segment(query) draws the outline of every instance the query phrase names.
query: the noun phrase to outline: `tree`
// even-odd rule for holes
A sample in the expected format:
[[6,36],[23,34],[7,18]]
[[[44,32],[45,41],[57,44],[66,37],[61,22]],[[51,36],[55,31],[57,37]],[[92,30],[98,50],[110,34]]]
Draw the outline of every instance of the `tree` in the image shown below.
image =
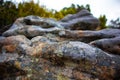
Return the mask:
[[63,12],[58,12],[56,11],[54,15],[55,19],[59,20],[63,18],[65,16],[61,13]]
[[[65,7],[58,12],[54,14],[58,16],[56,17],[55,15],[55,18],[59,20],[60,19],[61,19],[65,16],[69,14],[74,14],[82,10],[83,9],[87,9],[88,11],[92,11],[90,9],[90,5],[88,3],[86,6],[80,5],[71,4],[71,6],[69,7]],[[58,15],[58,13],[59,13],[59,14]],[[59,17],[59,15],[60,15],[60,16]]]
[[100,15],[99,19],[100,21],[100,29],[103,29],[107,27],[106,25],[107,21],[107,19],[105,15]]
[[88,3],[86,6],[86,9],[90,12],[91,12],[90,5]]
[[120,28],[120,18],[115,19],[117,20],[111,20],[109,26],[111,28]]

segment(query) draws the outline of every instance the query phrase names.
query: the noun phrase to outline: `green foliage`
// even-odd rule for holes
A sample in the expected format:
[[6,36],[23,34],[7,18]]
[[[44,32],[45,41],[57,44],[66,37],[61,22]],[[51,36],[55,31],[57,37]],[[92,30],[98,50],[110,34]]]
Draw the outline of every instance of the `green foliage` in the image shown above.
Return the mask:
[[35,15],[43,17],[53,17],[53,13],[52,12],[47,10],[44,6],[39,6],[39,4],[32,2],[34,1],[27,2],[19,3],[17,7],[13,2],[9,1],[5,1],[7,2],[1,2],[0,7],[0,26],[2,27],[13,23],[17,18],[26,16],[31,15]]
[[60,11],[64,16],[68,14],[73,14],[77,12],[77,9],[73,3],[70,7],[66,7],[61,10]]
[[107,27],[106,25],[107,19],[105,15],[100,15],[99,19],[100,21],[100,29],[108,28]]
[[46,8],[42,6],[40,7],[38,3],[35,3],[32,1],[29,2],[19,3],[18,8],[18,13],[19,11],[18,16],[21,17],[31,15],[35,15],[43,17],[50,17],[51,13],[48,11],[46,10],[48,9],[44,9]]
[[58,12],[56,11],[53,18],[57,19],[58,20],[62,19],[64,16],[62,12]]
[[90,5],[88,3],[86,6],[86,9],[90,12],[91,12]]
[[18,15],[17,10],[17,9],[15,5],[16,4],[11,3],[13,2],[8,1],[6,2],[1,5],[0,6],[0,26],[2,26],[10,24],[17,18],[17,13]]

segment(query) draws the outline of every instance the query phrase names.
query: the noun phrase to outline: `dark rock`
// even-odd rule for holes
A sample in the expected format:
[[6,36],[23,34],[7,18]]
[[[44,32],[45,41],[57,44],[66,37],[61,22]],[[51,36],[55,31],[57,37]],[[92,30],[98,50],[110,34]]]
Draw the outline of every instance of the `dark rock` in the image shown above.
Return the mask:
[[[63,28],[58,22],[51,20],[53,19],[48,19],[40,18],[40,17],[36,19],[32,18],[36,16],[28,16],[24,18],[21,18],[17,19],[13,25],[12,24],[11,28],[3,33],[3,36],[11,36],[15,35],[13,36],[18,35],[25,35],[27,37],[33,37],[41,35],[48,33],[56,33]],[[27,24],[27,22],[25,21],[29,20],[31,25]]]
[[67,22],[73,19],[86,16],[91,15],[93,15],[87,10],[84,9],[82,10],[76,14],[71,15],[73,14],[69,14],[59,21],[66,22]]
[[9,29],[12,25],[11,23],[10,25],[2,26],[0,26],[0,35],[1,37],[2,33]]
[[5,78],[18,76],[23,75],[27,74],[26,73],[23,69],[22,67],[21,69],[21,65],[20,62],[17,61],[18,55],[16,54],[9,54],[5,53],[7,54],[0,54],[0,79],[3,80]]
[[116,38],[107,39],[103,39],[97,40],[90,42],[90,44],[102,49],[103,50],[108,52],[112,54],[119,54],[120,56],[120,37],[114,37]]
[[76,14],[66,16],[66,17],[61,20],[61,22],[64,22],[60,24],[64,26],[64,28],[74,30],[94,30],[98,27],[100,22],[99,21],[99,20],[92,15],[89,11],[85,10],[82,10]]
[[26,25],[30,25],[41,26],[43,28],[48,28],[57,27],[62,28],[62,27],[56,20],[48,18],[44,18],[36,16],[28,16],[24,18],[23,23],[24,21]]

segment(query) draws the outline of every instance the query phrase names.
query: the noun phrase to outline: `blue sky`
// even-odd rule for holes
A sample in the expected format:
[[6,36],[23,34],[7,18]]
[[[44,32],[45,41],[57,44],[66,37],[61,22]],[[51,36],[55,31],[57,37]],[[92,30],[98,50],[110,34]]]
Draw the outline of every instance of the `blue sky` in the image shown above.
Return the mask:
[[[108,23],[112,18],[114,20],[119,17],[120,17],[120,8],[119,10],[120,6],[120,0],[39,0],[40,3],[40,5],[45,5],[48,9],[52,9],[59,10],[63,8],[64,7],[70,6],[72,3],[82,5],[90,4],[92,14],[96,17],[100,17],[98,16],[103,15],[105,14],[108,20]],[[28,0],[12,0],[16,2],[25,1],[30,1]],[[36,3],[38,0],[34,0]]]

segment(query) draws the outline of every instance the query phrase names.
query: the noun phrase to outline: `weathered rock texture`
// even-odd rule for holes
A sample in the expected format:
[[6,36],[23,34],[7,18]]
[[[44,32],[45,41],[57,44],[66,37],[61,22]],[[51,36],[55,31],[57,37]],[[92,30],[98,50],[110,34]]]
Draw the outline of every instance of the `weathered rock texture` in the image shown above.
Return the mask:
[[[87,74],[92,74],[91,77],[96,77],[102,79],[101,77],[103,74],[106,76],[102,78],[105,79],[110,79],[110,78],[114,79],[119,76],[115,75],[117,74],[117,70],[119,70],[120,62],[119,60],[120,58],[119,56],[111,55],[99,49],[84,43],[77,41],[63,41],[61,42],[57,40],[50,38],[52,39],[45,37],[39,36],[35,37],[28,41],[26,37],[25,39],[25,36],[17,35],[19,36],[15,36],[7,37],[2,40],[1,39],[3,45],[2,50],[3,48],[4,53],[8,53],[8,52],[12,54],[17,53],[20,55],[30,55],[38,57],[39,55],[42,58],[44,58],[50,61],[55,65],[64,66],[66,66],[67,63],[74,63],[74,67],[72,66],[75,70],[84,72],[85,70]],[[11,42],[6,42],[7,40]],[[10,48],[13,46],[14,46],[14,48]],[[82,70],[79,69],[82,67]],[[105,70],[102,72],[100,71]],[[104,73],[106,72],[108,72],[108,73]],[[109,72],[111,74],[108,74]],[[99,76],[100,74],[101,76]],[[11,50],[12,49],[14,50]],[[93,70],[94,69],[96,70]]]
[[[48,79],[57,80],[97,80],[95,79],[102,80],[113,80],[120,79],[120,56],[114,54],[118,54],[120,53],[119,46],[119,38],[120,30],[118,29],[106,29],[98,31],[90,31],[97,27],[99,23],[99,21],[91,15],[92,14],[85,10],[82,10],[82,11],[76,14],[67,16],[63,19],[60,21],[56,21],[52,19],[42,18],[41,18],[37,16],[29,16],[17,19],[10,29],[4,32],[2,36],[0,38],[0,53],[1,51],[0,59],[1,65],[4,64],[8,63],[12,60],[13,61],[12,65],[15,70],[10,72],[12,73],[16,72],[17,69],[24,71],[18,73],[21,75],[23,74],[23,72],[28,74],[27,75],[23,77],[19,77],[19,79],[37,79],[44,80]],[[6,69],[7,65],[3,65],[6,66],[1,68],[0,68],[2,72],[3,69],[5,74],[7,73]],[[77,29],[91,29],[82,31]],[[2,78],[6,77],[6,75],[3,75],[0,73],[2,75],[1,79]],[[7,77],[11,76],[10,74],[6,74],[8,75]],[[9,56],[11,55],[17,55],[15,56]],[[85,23],[84,25],[80,23]],[[81,25],[76,25],[76,24],[80,24]],[[108,54],[111,53],[113,54]]]
[[100,48],[108,52],[115,54],[120,54],[120,47],[119,49],[120,45],[119,46],[120,42],[120,30],[118,29],[105,29],[97,31],[92,31],[88,30],[84,31],[77,30],[71,31],[69,30],[61,31],[61,37],[65,37],[70,38],[77,39],[81,41],[89,43],[90,41],[90,44]]
[[[18,58],[20,57],[16,54],[0,54],[0,79],[3,80],[6,78],[11,77],[23,75],[27,74],[26,73],[26,71],[22,69],[24,68],[21,68],[21,64],[17,61],[17,57]],[[23,64],[24,64],[24,63],[23,62]]]
[[76,30],[76,29],[83,30],[94,30],[98,27],[100,22],[99,21],[99,20],[92,15],[89,11],[85,10],[82,10],[76,14],[70,15],[68,15],[61,20],[62,23],[63,21],[62,25],[67,29]]
[[[60,21],[56,21],[52,19],[41,18],[37,16],[28,16],[24,18],[20,18],[15,21],[15,22],[9,30],[3,33],[4,36],[8,36],[21,34],[26,36],[28,37],[32,37],[40,35],[43,35],[46,31],[46,33],[53,32],[53,33],[57,32],[61,29],[75,29],[73,30],[77,29],[81,29],[85,30],[88,29],[92,29],[92,30],[97,28],[99,24],[99,22],[97,18],[93,17],[91,13],[90,14],[87,10],[83,10],[79,12],[80,13],[75,14],[70,17],[64,17],[66,18]],[[63,21],[65,22],[62,22]]]

